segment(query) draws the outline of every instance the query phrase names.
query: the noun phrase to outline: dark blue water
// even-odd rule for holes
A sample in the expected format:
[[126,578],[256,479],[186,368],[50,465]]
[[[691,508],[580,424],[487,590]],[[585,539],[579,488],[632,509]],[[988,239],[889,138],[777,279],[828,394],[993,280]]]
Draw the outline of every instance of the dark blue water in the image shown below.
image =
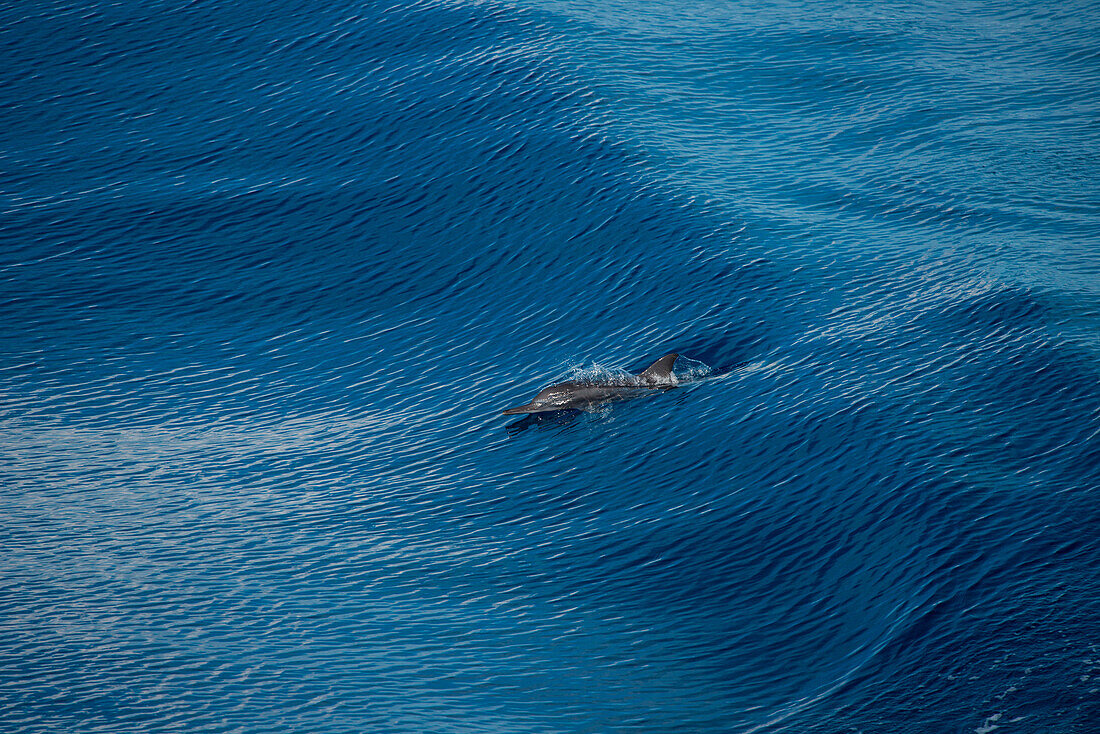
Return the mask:
[[[600,2],[211,2],[6,2],[0,12],[0,315],[0,730],[15,732],[994,732],[1100,732],[1100,19],[1096,5],[1061,3]],[[559,378],[641,368],[670,351],[680,352],[681,389],[585,412],[519,422],[498,415]]]

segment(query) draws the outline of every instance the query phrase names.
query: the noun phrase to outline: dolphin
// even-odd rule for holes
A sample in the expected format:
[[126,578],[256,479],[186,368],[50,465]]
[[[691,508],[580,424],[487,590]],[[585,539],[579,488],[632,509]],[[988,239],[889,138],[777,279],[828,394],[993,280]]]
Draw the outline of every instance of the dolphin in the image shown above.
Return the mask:
[[513,415],[589,408],[594,404],[638,396],[652,390],[676,388],[677,384],[671,368],[679,355],[672,353],[662,357],[637,376],[607,381],[570,381],[556,384],[541,390],[531,402],[525,405],[504,410],[502,415]]

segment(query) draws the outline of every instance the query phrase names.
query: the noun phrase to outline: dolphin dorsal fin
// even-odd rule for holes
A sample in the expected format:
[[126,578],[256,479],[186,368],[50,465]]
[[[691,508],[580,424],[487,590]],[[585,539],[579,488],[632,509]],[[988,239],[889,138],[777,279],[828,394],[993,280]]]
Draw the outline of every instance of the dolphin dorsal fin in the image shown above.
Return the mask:
[[678,357],[678,353],[672,353],[662,357],[641,373],[640,377],[649,383],[668,381],[672,378],[672,367]]

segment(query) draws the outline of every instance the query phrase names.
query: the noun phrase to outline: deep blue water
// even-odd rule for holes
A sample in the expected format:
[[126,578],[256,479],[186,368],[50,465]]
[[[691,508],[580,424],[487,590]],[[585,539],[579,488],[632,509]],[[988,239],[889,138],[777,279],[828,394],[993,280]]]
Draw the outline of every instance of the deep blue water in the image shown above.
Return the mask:
[[[1100,7],[1081,3],[579,2],[211,2],[6,2],[0,10],[0,238],[0,730],[15,732],[811,732],[1100,732]],[[640,400],[522,423],[498,415],[557,379],[644,366],[669,351],[681,352],[682,387]]]

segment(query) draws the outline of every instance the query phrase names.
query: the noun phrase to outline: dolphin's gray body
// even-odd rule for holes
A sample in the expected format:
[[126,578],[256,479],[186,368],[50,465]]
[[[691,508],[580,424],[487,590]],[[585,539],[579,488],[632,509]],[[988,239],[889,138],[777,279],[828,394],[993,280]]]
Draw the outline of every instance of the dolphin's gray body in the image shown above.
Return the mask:
[[529,404],[504,410],[502,415],[513,415],[587,408],[598,403],[634,397],[652,390],[667,389],[677,387],[671,371],[678,354],[673,353],[664,356],[636,377],[615,381],[569,381],[550,386],[542,390]]

